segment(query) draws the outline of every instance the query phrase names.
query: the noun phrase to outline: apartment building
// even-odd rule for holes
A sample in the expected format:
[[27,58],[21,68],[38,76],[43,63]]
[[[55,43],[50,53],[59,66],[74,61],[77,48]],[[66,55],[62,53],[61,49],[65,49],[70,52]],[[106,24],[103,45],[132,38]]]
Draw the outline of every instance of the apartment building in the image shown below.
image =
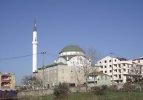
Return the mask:
[[136,60],[128,60],[124,58],[116,57],[114,57],[108,56],[104,58],[99,61],[98,61],[96,65],[97,65],[102,67],[97,68],[105,74],[110,75],[108,76],[112,76],[111,77],[112,82],[117,83],[125,83],[127,79],[127,75],[135,74],[138,73],[142,73],[142,67],[143,65]]
[[9,73],[0,73],[0,90],[8,90],[15,89],[15,74]]

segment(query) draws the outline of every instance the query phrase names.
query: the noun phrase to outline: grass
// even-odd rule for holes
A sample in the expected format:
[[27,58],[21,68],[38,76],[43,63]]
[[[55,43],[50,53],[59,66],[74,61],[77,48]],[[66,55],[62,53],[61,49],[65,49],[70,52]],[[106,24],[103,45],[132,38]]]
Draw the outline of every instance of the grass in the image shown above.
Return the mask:
[[[143,92],[109,92],[105,95],[99,96],[91,94],[92,93],[73,93],[69,94],[69,96],[64,100],[143,100]],[[36,97],[38,96],[30,97],[32,96],[24,98],[23,100],[55,100],[53,95],[45,95],[47,96],[42,96]]]

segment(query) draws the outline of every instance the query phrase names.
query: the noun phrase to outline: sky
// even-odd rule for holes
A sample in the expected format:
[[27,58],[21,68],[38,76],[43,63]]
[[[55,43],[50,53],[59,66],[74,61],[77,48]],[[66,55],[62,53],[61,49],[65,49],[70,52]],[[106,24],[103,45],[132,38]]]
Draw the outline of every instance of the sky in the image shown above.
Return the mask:
[[[47,51],[44,59],[45,65],[52,63],[57,58],[58,54],[62,48],[66,46],[71,44],[78,45],[83,48],[94,48],[98,51],[103,55],[108,55],[112,52],[116,55],[130,59],[134,59],[143,56],[143,0],[0,0],[0,72],[7,72],[15,73],[16,77],[17,84],[20,84],[21,80],[23,76],[32,74],[32,56],[22,57],[18,59],[12,59],[6,60],[5,58],[24,56],[32,54],[32,29],[34,20],[35,18],[37,22],[38,36],[38,52]],[[42,55],[38,55],[38,66],[42,66]]]

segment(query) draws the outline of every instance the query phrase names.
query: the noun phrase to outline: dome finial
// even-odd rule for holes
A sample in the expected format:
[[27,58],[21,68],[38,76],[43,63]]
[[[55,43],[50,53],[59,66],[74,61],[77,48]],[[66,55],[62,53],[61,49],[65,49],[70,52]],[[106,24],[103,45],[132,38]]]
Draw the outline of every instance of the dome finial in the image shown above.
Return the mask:
[[34,21],[33,31],[37,31],[36,18]]

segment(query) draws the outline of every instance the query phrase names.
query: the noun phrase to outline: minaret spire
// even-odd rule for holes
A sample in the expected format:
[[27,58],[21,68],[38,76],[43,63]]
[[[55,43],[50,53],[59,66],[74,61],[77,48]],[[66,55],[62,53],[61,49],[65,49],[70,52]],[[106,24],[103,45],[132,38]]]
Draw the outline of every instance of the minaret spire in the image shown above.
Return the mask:
[[36,20],[34,20],[33,31],[37,31],[37,27]]
[[37,52],[38,44],[37,35],[37,31],[36,20],[34,21],[33,30],[33,36],[32,47],[33,51],[32,49],[32,56],[33,54],[32,59],[32,72],[36,72],[37,70]]

